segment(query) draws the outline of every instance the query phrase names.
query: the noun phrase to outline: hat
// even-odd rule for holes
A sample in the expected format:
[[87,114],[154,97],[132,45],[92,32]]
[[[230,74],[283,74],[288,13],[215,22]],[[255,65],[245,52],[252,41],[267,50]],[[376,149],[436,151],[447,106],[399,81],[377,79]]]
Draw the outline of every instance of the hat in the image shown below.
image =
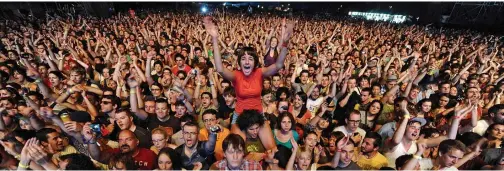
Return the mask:
[[397,80],[397,76],[395,75],[390,75],[389,77],[388,75],[387,81],[396,81]]
[[408,121],[408,123],[414,122],[418,122],[422,125],[420,126],[424,126],[427,122],[425,118],[422,118],[417,117],[413,118]]

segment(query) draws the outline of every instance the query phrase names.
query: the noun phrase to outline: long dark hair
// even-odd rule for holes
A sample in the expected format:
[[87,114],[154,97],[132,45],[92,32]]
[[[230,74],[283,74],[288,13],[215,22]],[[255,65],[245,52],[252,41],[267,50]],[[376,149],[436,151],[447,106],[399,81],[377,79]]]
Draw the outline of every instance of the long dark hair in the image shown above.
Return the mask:
[[159,169],[158,160],[161,155],[164,154],[170,157],[170,158],[172,162],[172,170],[181,170],[181,166],[182,162],[180,158],[181,158],[179,154],[174,150],[170,148],[166,147],[160,150],[156,159],[156,168]]
[[[300,113],[297,116],[297,118],[302,118],[306,112],[307,110],[306,106],[307,100],[307,94],[303,92],[299,92],[295,94],[300,97],[304,104],[301,107]],[[294,99],[295,101],[295,98]]]
[[296,124],[296,122],[293,116],[290,112],[283,112],[279,114],[277,122],[276,127],[278,130],[282,130],[281,125],[281,121],[282,123],[283,118],[287,117],[288,118],[291,120],[291,130],[295,130]]

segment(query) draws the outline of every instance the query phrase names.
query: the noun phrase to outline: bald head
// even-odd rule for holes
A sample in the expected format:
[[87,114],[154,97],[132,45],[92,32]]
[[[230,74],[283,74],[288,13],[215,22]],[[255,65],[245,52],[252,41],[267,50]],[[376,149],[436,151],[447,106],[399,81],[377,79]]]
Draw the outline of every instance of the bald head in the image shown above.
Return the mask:
[[119,145],[121,152],[122,153],[126,153],[131,152],[137,150],[137,149],[139,142],[139,141],[136,136],[132,131],[128,130],[123,130],[119,133],[118,137]]

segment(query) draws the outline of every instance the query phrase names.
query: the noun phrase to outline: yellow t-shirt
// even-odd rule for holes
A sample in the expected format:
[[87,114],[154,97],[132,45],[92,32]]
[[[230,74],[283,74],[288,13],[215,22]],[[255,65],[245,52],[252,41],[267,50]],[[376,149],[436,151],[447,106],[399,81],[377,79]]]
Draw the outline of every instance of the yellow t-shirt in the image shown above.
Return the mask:
[[356,162],[357,165],[363,170],[378,170],[382,167],[384,167],[388,165],[388,161],[387,158],[378,152],[373,158],[368,159],[363,155],[358,155]]
[[[223,159],[224,157],[224,152],[222,147],[223,141],[230,133],[229,129],[225,128],[222,128],[223,130],[217,134],[217,139],[215,148],[214,152],[216,153],[214,154],[217,160],[218,161]],[[200,128],[199,138],[198,136],[199,141],[208,141],[209,137],[209,134],[206,128],[202,128],[201,130]]]

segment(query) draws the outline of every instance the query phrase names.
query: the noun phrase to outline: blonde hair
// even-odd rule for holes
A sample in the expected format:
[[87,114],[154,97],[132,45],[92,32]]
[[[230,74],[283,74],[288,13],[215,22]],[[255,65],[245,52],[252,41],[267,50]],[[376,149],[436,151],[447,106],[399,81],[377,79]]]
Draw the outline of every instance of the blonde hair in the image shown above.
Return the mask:
[[169,138],[167,133],[165,129],[160,127],[153,129],[151,133],[151,135],[156,134],[161,134],[166,138],[168,139]]

